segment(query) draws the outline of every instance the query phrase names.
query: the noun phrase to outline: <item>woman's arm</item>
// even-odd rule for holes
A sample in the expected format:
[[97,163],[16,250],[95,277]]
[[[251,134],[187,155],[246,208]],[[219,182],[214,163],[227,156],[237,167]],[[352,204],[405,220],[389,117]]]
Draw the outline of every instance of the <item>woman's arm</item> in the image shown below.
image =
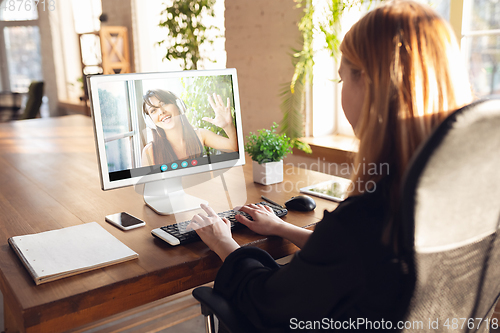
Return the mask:
[[290,241],[300,248],[304,248],[303,247],[309,238],[313,231],[311,230],[302,228],[286,222],[283,222],[281,226],[274,235],[279,236]]
[[204,117],[203,120],[211,123],[214,125],[223,129],[228,137],[226,138],[216,134],[209,130],[204,129],[200,129],[200,134],[202,138],[202,144],[215,149],[229,151],[237,151],[238,147],[236,131],[232,118],[229,97],[227,100],[227,105],[225,106],[220,95],[213,94],[213,99],[211,95],[208,97],[210,105],[211,105],[215,113],[215,118]]
[[231,135],[227,133],[229,131],[225,129],[226,134],[228,134],[228,138],[218,135],[207,129],[202,129],[204,128],[199,129],[202,144],[205,146],[224,151],[237,151],[238,149],[236,134],[234,127],[233,127]]
[[145,166],[149,166],[154,165],[154,159],[152,142],[149,142],[143,149],[141,159],[141,163],[143,167]]
[[304,246],[312,232],[312,230],[301,228],[286,222],[277,217],[269,206],[251,204],[240,208],[240,210],[250,215],[254,219],[252,221],[241,215],[236,215],[236,219],[253,231],[262,235],[275,235],[286,239],[290,241],[300,248]]

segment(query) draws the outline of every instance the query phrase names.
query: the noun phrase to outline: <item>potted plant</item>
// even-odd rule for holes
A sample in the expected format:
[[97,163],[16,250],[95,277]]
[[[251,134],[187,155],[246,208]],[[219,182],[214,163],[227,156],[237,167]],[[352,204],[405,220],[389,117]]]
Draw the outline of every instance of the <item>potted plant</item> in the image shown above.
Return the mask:
[[283,181],[283,159],[287,154],[292,152],[293,145],[290,139],[284,134],[278,134],[276,130],[278,126],[275,122],[271,128],[258,130],[258,135],[251,132],[247,139],[245,146],[245,150],[251,157],[253,161],[253,176],[254,182],[266,185],[278,183]]

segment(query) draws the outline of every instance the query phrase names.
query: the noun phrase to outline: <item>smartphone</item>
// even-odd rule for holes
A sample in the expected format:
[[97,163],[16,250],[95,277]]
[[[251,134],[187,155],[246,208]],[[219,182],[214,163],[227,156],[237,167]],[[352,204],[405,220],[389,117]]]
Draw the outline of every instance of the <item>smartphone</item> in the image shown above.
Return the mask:
[[110,223],[123,230],[128,230],[143,226],[145,226],[145,222],[136,217],[133,216],[125,212],[121,212],[121,213],[112,214],[105,217],[106,221]]

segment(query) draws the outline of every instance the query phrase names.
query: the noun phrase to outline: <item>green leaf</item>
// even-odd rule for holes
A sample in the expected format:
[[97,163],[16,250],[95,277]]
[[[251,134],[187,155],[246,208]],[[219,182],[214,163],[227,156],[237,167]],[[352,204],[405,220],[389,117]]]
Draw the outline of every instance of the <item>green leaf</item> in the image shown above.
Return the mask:
[[304,142],[297,139],[292,139],[291,142],[294,148],[304,151],[306,153],[311,154],[312,152],[312,150],[309,144]]

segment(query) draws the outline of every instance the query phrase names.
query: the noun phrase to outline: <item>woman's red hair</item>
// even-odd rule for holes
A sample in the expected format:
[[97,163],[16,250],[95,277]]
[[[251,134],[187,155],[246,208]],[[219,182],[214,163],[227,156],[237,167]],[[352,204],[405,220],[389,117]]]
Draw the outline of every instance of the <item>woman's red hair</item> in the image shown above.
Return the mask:
[[358,182],[362,186],[355,186],[353,194],[359,194],[366,190],[362,185],[376,182],[386,175],[363,173],[368,168],[358,167],[363,163],[388,164],[393,184],[393,192],[398,191],[405,170],[416,149],[429,135],[434,128],[452,111],[472,101],[470,86],[464,67],[461,63],[461,54],[453,32],[447,22],[428,6],[412,1],[398,1],[386,4],[370,12],[355,24],[346,35],[340,47],[343,58],[353,70],[363,74],[366,94],[356,131],[360,140],[359,151],[355,158],[352,180]]

